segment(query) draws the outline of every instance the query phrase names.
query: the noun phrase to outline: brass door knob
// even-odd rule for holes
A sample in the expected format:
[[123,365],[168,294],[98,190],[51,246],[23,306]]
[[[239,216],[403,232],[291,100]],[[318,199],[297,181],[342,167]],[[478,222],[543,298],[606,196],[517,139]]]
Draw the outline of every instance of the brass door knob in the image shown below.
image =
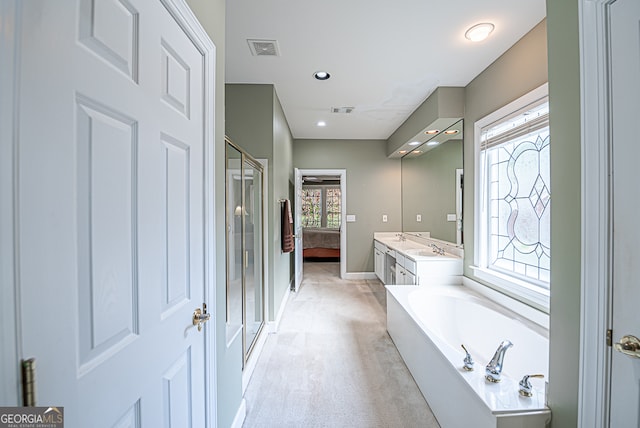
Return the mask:
[[197,326],[199,332],[200,330],[201,332],[203,324],[209,320],[211,315],[207,311],[207,307],[205,303],[203,303],[203,309],[197,308],[194,310],[193,315],[192,322],[194,326]]
[[614,349],[617,351],[633,358],[640,358],[640,340],[636,337],[631,335],[627,335],[622,337],[618,343],[614,343]]

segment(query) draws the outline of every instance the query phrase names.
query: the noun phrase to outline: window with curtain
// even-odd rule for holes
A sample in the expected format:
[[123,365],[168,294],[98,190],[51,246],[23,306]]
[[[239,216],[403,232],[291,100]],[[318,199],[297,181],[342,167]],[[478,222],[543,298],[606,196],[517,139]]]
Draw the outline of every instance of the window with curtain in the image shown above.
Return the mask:
[[537,293],[547,297],[550,286],[550,257],[551,247],[550,220],[551,190],[550,161],[549,106],[546,96],[524,105],[514,105],[511,113],[505,115],[503,110],[499,119],[476,126],[476,139],[478,146],[478,176],[476,181],[479,208],[476,215],[476,225],[479,235],[476,244],[476,263],[481,271],[475,274],[483,279],[492,281],[499,278],[498,285],[505,285],[511,293],[528,298]]
[[339,229],[341,224],[341,191],[340,187],[304,187],[302,193],[302,223],[303,227],[316,228],[326,228]]

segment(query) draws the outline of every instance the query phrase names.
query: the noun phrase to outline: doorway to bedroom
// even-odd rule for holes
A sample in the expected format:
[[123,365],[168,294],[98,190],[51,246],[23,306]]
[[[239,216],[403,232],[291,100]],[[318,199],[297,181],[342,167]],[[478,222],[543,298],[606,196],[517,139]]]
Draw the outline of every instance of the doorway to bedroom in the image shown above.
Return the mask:
[[340,235],[342,210],[340,180],[339,176],[303,176],[302,197],[301,205],[302,211],[301,219],[303,230],[303,259],[305,263],[311,262],[340,263]]
[[299,228],[296,233],[301,235],[302,239],[298,240],[300,254],[296,261],[301,264],[300,268],[311,273],[309,270],[312,266],[319,267],[324,271],[328,269],[338,277],[343,277],[346,272],[346,206],[346,170],[299,170],[299,189],[297,193],[296,205],[300,208],[296,210],[297,224]]

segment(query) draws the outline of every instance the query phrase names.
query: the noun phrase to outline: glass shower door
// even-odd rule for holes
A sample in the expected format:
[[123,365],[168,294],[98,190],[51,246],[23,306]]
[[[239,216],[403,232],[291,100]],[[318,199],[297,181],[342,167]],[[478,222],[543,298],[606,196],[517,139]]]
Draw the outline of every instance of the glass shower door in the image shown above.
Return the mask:
[[263,274],[263,207],[262,203],[263,175],[261,166],[246,158],[243,162],[243,172],[244,207],[246,211],[243,216],[245,236],[244,269],[245,284],[244,291],[244,328],[244,343],[245,361],[249,357],[258,335],[264,324],[264,297]]
[[242,216],[243,206],[242,153],[228,143],[226,149],[226,235],[227,293],[227,336],[232,337],[243,325],[243,221]]

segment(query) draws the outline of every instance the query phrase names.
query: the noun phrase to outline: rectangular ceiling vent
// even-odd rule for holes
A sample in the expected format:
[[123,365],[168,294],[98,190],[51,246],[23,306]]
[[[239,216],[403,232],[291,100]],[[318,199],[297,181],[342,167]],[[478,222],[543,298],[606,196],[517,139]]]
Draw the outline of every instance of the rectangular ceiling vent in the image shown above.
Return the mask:
[[251,52],[253,56],[280,56],[277,41],[273,40],[265,40],[247,39]]
[[354,109],[354,107],[332,107],[331,110],[332,113],[341,114],[351,114]]

